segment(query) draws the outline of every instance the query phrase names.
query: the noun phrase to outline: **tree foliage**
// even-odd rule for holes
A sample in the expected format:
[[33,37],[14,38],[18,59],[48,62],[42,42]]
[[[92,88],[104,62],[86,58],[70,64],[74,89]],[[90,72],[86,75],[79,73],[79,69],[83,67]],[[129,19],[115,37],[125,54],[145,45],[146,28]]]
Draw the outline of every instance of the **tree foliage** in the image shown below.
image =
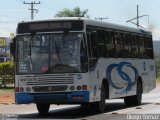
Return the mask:
[[58,13],[54,16],[57,17],[88,17],[86,18],[90,17],[87,15],[88,9],[83,10],[82,11],[78,5],[77,8],[76,6],[73,10],[66,8],[62,9],[64,10],[58,11]]
[[11,61],[6,61],[8,62],[4,62],[0,63],[0,69],[6,68],[6,69],[10,68],[13,69],[13,62]]
[[157,60],[156,63],[156,68],[157,78],[160,79],[160,60]]
[[4,86],[2,87],[4,87],[8,84],[13,84],[14,80],[14,66],[12,61],[6,61],[8,62],[4,62],[0,63],[0,87]]

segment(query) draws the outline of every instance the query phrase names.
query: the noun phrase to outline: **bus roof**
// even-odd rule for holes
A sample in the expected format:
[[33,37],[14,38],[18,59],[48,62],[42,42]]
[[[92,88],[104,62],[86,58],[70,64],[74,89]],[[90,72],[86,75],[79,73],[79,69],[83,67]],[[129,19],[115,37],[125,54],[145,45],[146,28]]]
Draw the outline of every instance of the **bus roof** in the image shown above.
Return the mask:
[[32,23],[41,22],[58,21],[75,20],[80,21],[78,20],[83,21],[84,21],[84,24],[87,25],[100,27],[109,29],[113,29],[118,31],[129,32],[141,34],[153,35],[151,33],[151,31],[145,30],[140,28],[136,28],[120,25],[111,23],[102,21],[94,20],[88,18],[74,17],[58,17],[60,18],[47,19],[41,20],[25,21],[20,22],[19,24],[26,23]]
[[151,35],[151,32],[150,31],[139,28],[135,28],[121,25],[111,23],[102,21],[93,20],[89,19],[85,19],[84,22],[85,20],[86,25],[88,25],[100,27],[110,29],[112,30],[113,29],[118,31],[129,32],[143,34]]

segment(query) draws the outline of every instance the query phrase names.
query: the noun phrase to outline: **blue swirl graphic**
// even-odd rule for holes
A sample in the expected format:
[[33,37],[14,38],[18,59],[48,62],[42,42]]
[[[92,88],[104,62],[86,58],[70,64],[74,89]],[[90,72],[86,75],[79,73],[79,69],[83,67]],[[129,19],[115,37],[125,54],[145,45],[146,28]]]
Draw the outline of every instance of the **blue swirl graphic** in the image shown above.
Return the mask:
[[118,64],[110,64],[112,65],[108,66],[106,74],[110,84],[112,84],[110,85],[116,89],[122,89],[122,87],[119,87],[114,84],[112,80],[111,73],[112,69],[118,66],[116,65]]
[[[122,89],[121,93],[130,91],[132,87],[136,82],[138,75],[138,71],[134,66],[133,67],[131,63],[127,62],[123,61],[125,62],[121,62],[118,64],[113,64],[109,65],[106,71],[106,75],[109,82],[113,88],[118,89]],[[128,83],[126,88],[124,90],[123,87],[116,86],[112,80],[111,73],[112,75],[112,71],[115,67],[117,71],[119,76],[123,79],[122,80],[126,81]],[[132,68],[133,71],[135,75],[135,79],[132,83],[132,81],[128,74],[123,71],[122,70],[124,66],[126,66]]]

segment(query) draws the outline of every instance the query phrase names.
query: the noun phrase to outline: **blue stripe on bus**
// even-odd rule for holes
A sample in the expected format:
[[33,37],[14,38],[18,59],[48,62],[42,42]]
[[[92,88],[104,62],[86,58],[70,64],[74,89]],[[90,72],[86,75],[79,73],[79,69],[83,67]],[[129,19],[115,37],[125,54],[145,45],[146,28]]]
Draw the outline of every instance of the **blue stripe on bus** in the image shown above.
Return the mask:
[[[75,92],[59,93],[35,93],[29,94],[31,93],[16,93],[16,103],[19,104],[25,104],[32,103],[36,103],[36,100],[35,102],[34,97],[37,97],[41,99],[41,97],[43,97],[42,100],[43,98],[52,97],[57,97],[66,96],[66,98],[67,96],[66,101],[60,101],[62,100],[56,101],[55,105],[56,104],[65,102],[63,103],[78,103],[85,102],[89,102],[89,92],[87,91],[75,91]],[[73,99],[73,97],[81,97],[84,99]],[[40,100],[39,102],[41,102]],[[54,105],[54,102],[53,103]]]
[[19,104],[23,104],[24,103],[25,104],[34,102],[33,101],[33,96],[27,93],[16,93],[15,95],[16,99],[16,103]]

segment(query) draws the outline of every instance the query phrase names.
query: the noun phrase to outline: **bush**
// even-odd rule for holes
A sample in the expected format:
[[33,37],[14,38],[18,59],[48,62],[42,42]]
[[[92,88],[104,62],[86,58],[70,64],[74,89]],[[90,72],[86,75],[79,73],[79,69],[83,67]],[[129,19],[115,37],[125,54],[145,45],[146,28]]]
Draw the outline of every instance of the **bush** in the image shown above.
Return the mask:
[[11,68],[15,67],[14,66],[12,61],[6,61],[8,62],[4,62],[0,63],[0,69],[7,68],[5,69]]
[[0,86],[4,86],[4,87],[8,84],[13,84],[14,80],[14,65],[12,61],[6,61],[8,62],[4,62],[0,63]]

